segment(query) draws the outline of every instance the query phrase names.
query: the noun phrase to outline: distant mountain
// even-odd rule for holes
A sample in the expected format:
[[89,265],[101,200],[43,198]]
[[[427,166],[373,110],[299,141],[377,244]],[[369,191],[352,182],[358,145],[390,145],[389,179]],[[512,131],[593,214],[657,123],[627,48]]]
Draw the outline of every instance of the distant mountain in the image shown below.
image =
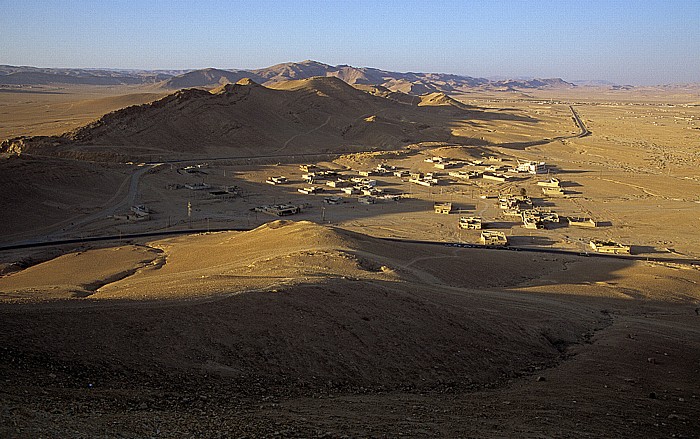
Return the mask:
[[[261,69],[245,71],[229,71],[236,77],[243,75],[255,78],[263,84],[268,85],[278,82],[316,77],[336,77],[352,85],[363,85],[382,86],[389,90],[415,95],[420,95],[439,92],[452,93],[479,88],[492,90],[509,89],[534,89],[539,88],[573,87],[575,86],[558,78],[546,79],[492,81],[486,79],[452,74],[434,73],[394,72],[370,68],[345,65],[334,66],[310,60],[297,63],[284,63]],[[182,82],[191,87],[215,87],[224,73],[214,77],[205,73],[213,69],[207,69],[176,76],[162,85],[168,88],[177,88]]]
[[250,78],[258,82],[264,82],[264,79],[251,72],[243,70],[238,70],[232,71],[209,68],[205,69],[192,71],[179,75],[170,78],[163,83],[163,87],[173,89],[177,89],[197,87],[218,85],[222,85],[230,83],[235,83],[244,78]]
[[61,69],[0,65],[0,85],[39,85],[62,84],[107,85],[127,85],[160,82],[176,74],[182,74],[181,70],[176,72],[137,70],[83,69]]
[[563,87],[568,88],[576,86],[559,78],[547,79],[515,79],[493,80],[460,75],[440,73],[395,72],[365,67],[355,67],[347,65],[334,66],[310,60],[299,62],[284,63],[260,69],[248,70],[229,70],[211,68],[188,71],[175,71],[159,70],[155,71],[133,70],[84,69],[47,69],[31,67],[0,66],[0,85],[88,84],[93,85],[144,84],[158,82],[165,89],[200,88],[213,88],[228,83],[234,83],[246,77],[264,85],[268,85],[284,81],[306,79],[313,77],[336,77],[351,85],[381,86],[391,91],[415,95],[434,93],[453,93],[469,91],[475,88],[489,90],[514,90]]

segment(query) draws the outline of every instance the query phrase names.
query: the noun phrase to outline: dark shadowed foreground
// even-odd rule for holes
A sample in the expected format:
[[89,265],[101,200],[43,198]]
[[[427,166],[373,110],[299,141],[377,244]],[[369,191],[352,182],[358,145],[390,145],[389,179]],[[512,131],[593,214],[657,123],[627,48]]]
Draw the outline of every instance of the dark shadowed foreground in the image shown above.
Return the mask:
[[207,234],[65,255],[0,278],[0,377],[0,434],[4,437],[363,437],[406,436],[487,437],[696,437],[700,424],[700,318],[696,312],[700,274],[694,269],[580,257],[522,254],[458,248],[430,248],[376,240],[363,235],[307,223],[275,222],[250,232]]

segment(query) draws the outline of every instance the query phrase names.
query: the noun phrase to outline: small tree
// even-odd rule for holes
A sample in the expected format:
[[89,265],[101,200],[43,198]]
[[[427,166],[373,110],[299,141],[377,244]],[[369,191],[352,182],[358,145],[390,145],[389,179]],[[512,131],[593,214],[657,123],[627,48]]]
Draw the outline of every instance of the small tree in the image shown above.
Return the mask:
[[524,197],[527,195],[527,190],[524,188],[520,188],[520,195]]

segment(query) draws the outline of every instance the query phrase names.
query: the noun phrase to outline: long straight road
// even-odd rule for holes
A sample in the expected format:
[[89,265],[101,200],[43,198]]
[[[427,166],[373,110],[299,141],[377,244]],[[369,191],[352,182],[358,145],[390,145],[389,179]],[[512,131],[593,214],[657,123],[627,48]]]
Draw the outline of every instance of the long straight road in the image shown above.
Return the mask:
[[587,136],[591,133],[590,132],[580,118],[577,112],[573,106],[569,106],[575,122],[578,126],[580,130],[580,134],[576,137],[583,137]]

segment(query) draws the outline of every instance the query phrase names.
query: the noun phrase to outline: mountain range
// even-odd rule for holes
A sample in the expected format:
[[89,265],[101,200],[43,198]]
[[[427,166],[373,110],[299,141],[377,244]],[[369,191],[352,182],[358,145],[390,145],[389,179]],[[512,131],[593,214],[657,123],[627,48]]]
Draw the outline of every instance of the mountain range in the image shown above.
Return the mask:
[[311,60],[299,62],[283,63],[260,69],[244,70],[240,69],[226,70],[210,68],[190,71],[176,70],[120,70],[98,69],[59,69],[0,65],[0,86],[66,84],[107,85],[157,84],[166,89],[177,89],[198,87],[210,88],[229,83],[235,83],[243,78],[249,78],[260,84],[267,85],[283,81],[305,79],[313,77],[336,77],[352,85],[363,85],[382,86],[389,90],[418,95],[436,92],[451,93],[479,89],[510,91],[524,89],[557,88],[562,87],[570,88],[576,86],[559,78],[539,79],[514,79],[492,80],[461,75],[438,73],[395,72],[366,67],[355,67],[347,65],[334,66]]

